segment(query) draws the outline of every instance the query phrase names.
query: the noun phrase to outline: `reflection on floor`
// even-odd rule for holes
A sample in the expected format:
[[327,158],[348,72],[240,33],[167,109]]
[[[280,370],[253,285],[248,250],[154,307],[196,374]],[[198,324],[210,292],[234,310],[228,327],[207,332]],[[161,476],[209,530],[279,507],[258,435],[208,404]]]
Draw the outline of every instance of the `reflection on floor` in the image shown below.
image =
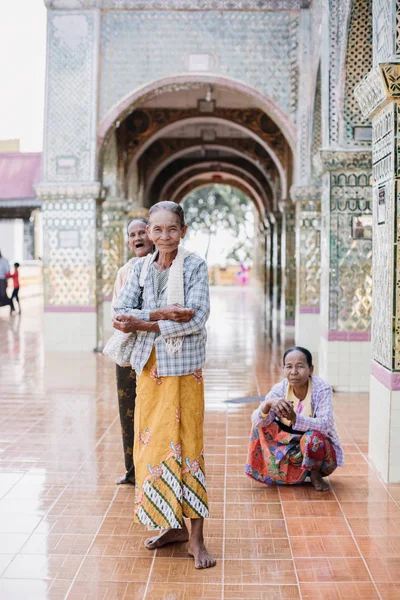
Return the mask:
[[400,486],[382,484],[375,475],[367,461],[368,404],[366,395],[335,395],[336,414],[346,454],[346,466],[330,477],[332,491],[321,496],[308,486],[292,488],[265,488],[243,476],[250,413],[254,405],[229,404],[224,401],[241,396],[258,396],[279,379],[281,349],[265,341],[256,296],[250,290],[213,288],[207,370],[206,453],[212,517],[205,527],[209,546],[219,560],[216,568],[206,571],[195,571],[183,547],[170,547],[151,553],[142,547],[147,533],[132,523],[133,489],[113,485],[114,478],[123,472],[122,452],[112,363],[100,355],[44,355],[42,343],[41,305],[38,299],[24,302],[22,317],[9,318],[6,309],[0,309],[0,454],[0,598],[5,600],[80,599],[180,600],[185,598],[214,600],[371,599],[395,600],[400,598]]

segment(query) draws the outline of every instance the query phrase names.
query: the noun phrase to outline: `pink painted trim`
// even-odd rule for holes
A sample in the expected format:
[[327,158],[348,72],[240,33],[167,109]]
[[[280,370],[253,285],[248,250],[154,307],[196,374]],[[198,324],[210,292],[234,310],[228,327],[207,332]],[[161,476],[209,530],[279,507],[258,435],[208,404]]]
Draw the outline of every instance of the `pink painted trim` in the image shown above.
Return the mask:
[[82,305],[82,306],[77,305],[57,306],[48,305],[44,307],[44,312],[67,313],[96,313],[96,306],[86,306]]
[[109,296],[104,296],[103,300],[106,302],[111,302],[113,297],[112,295],[107,295]]
[[295,325],[295,321],[293,320],[288,320],[286,321],[285,322],[285,326],[293,326]]
[[304,306],[306,307],[300,307],[300,314],[319,314],[320,312],[320,308],[318,307],[308,307]]
[[371,341],[371,335],[370,331],[355,331],[351,332],[341,331],[322,331],[321,336],[325,339],[329,341],[351,341],[349,342],[358,341]]
[[108,131],[121,114],[132,107],[136,102],[139,106],[139,101],[145,96],[155,91],[174,84],[179,85],[194,83],[206,83],[224,86],[258,100],[267,113],[275,120],[286,136],[287,140],[293,151],[295,151],[295,146],[296,132],[295,128],[288,118],[274,102],[271,98],[262,94],[254,88],[239,81],[224,76],[214,75],[185,74],[172,77],[168,77],[157,80],[143,86],[131,94],[127,95],[107,112],[100,124],[98,130],[98,147],[100,148]]
[[374,360],[371,360],[371,375],[381,383],[388,389],[394,391],[400,390],[400,373],[394,372],[391,371],[381,365]]

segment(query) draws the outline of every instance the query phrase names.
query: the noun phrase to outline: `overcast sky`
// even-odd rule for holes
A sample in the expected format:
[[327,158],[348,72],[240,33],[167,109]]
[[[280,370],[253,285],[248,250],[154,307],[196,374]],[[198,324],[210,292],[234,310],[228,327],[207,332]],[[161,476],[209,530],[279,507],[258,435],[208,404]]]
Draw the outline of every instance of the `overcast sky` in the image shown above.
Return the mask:
[[43,0],[0,0],[0,139],[20,138],[22,151],[42,151],[45,73],[46,27],[46,12]]

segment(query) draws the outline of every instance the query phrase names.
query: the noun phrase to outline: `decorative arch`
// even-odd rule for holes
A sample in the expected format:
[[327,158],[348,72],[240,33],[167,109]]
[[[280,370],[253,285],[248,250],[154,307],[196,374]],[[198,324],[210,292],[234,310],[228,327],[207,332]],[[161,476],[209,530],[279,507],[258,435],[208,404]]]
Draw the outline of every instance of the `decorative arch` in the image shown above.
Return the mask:
[[270,116],[281,129],[294,155],[296,150],[296,128],[289,118],[276,104],[271,98],[262,94],[253,87],[231,78],[217,75],[184,74],[160,79],[142,86],[130,94],[126,96],[109,110],[101,121],[98,128],[97,147],[100,150],[106,137],[118,121],[122,120],[138,106],[161,94],[182,89],[186,86],[215,85],[246,96],[269,116]]
[[215,183],[215,177],[216,173],[221,173],[225,179],[220,183],[228,183],[229,178],[240,183],[247,191],[244,193],[248,194],[249,189],[253,195],[252,198],[255,202],[260,213],[264,217],[266,211],[270,213],[271,205],[271,199],[263,188],[258,180],[244,169],[235,165],[223,162],[210,161],[208,162],[190,166],[184,169],[169,179],[163,186],[160,196],[161,200],[175,200],[176,196],[180,194],[180,190],[184,188],[187,182],[194,180],[197,178],[208,177],[211,183]]
[[275,165],[279,174],[281,182],[282,198],[286,199],[288,191],[288,174],[276,153],[268,143],[250,129],[242,125],[219,117],[208,116],[206,117],[193,117],[184,119],[167,125],[159,130],[141,146],[135,156],[135,162],[139,161],[140,158],[151,145],[159,139],[163,137],[184,125],[199,124],[209,125],[212,124],[228,124],[233,129],[250,137],[258,143],[269,154]]

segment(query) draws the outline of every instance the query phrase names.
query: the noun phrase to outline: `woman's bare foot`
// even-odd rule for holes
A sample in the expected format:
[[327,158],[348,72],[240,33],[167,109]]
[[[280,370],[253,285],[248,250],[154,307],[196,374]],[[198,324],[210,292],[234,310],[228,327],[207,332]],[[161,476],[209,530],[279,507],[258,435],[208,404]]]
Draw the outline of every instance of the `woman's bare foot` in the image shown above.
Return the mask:
[[159,535],[146,539],[144,544],[147,549],[152,550],[159,548],[167,544],[174,543],[183,543],[188,541],[189,537],[189,533],[185,523],[181,529],[169,529],[160,533]]
[[204,569],[213,567],[216,565],[216,561],[210,554],[206,548],[203,541],[201,541],[191,538],[188,549],[188,554],[194,558],[195,568],[198,569]]
[[330,488],[327,482],[325,482],[322,476],[319,471],[311,471],[310,477],[311,479],[311,483],[316,491],[324,492],[329,491]]

